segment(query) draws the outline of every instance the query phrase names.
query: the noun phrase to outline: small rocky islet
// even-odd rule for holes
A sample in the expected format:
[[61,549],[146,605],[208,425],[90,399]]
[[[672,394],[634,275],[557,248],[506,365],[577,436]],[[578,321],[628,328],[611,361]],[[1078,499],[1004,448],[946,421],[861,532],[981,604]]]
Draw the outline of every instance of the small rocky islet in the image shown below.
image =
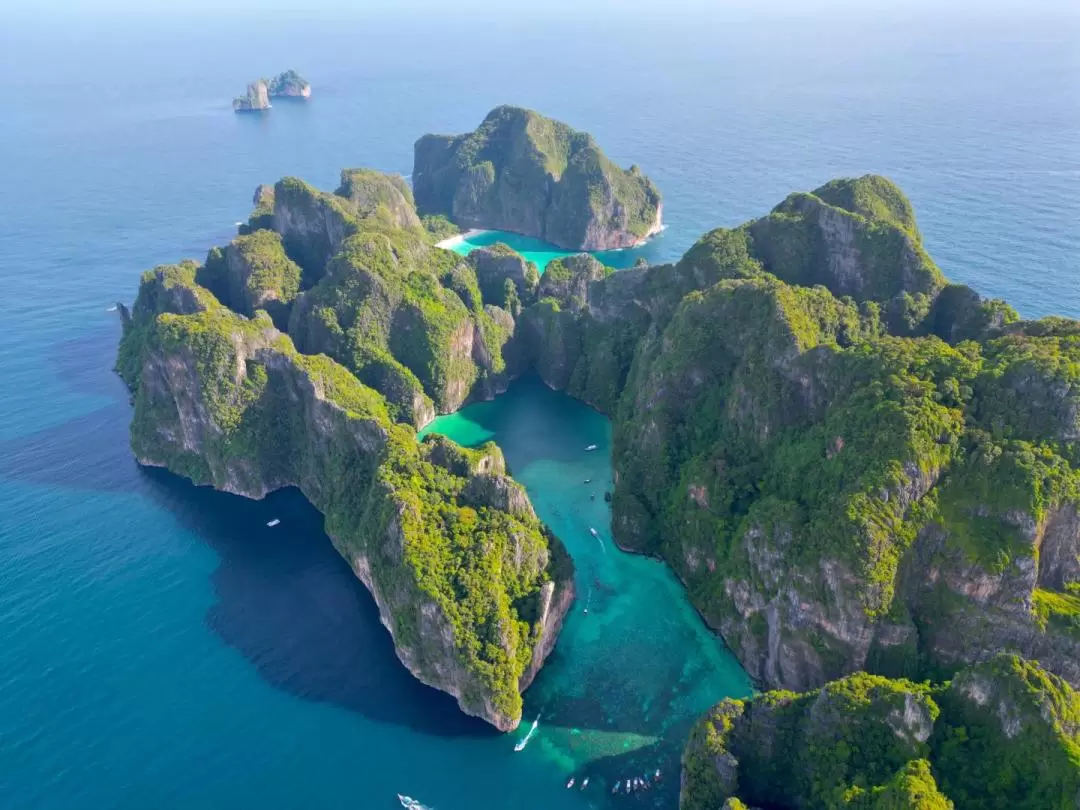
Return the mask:
[[294,98],[307,99],[311,97],[311,85],[294,70],[288,70],[270,79],[260,79],[248,85],[244,96],[235,98],[232,104],[235,112],[249,112],[270,109],[272,98]]
[[295,485],[323,512],[334,544],[374,595],[399,657],[419,679],[456,697],[462,709],[508,731],[521,720],[521,695],[550,653],[573,597],[573,562],[534,512],[494,444],[468,451],[439,436],[414,437],[434,416],[498,394],[526,371],[594,406],[613,419],[613,533],[624,548],[664,558],[682,579],[694,604],[766,692],[746,701],[726,700],[701,719],[684,750],[681,805],[686,810],[759,806],[791,808],[1076,808],[1080,787],[1080,322],[1062,318],[1023,321],[1008,305],[947,281],[923,247],[911,204],[893,183],[872,174],[793,194],[761,219],[704,234],[677,263],[614,272],[586,254],[555,261],[543,273],[502,244],[461,256],[434,246],[460,228],[485,227],[536,236],[575,251],[633,244],[661,226],[662,198],[644,174],[611,165],[590,137],[530,111],[500,106],[469,136],[424,136],[415,145],[414,183],[367,169],[345,170],[334,194],[289,177],[257,191],[254,212],[235,240],[205,258],[148,271],[125,323],[116,367],[134,395],[132,446],[138,460],[250,498]]

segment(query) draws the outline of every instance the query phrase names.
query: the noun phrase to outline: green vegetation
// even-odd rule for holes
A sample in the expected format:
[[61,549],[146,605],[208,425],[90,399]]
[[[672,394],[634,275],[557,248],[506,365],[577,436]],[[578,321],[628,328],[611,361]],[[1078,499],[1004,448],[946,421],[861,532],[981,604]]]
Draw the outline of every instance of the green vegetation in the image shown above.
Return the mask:
[[293,97],[305,97],[310,94],[310,85],[297,71],[290,69],[269,80],[266,80],[270,97],[286,96]]
[[215,248],[210,251],[204,265],[198,269],[197,279],[199,284],[209,290],[223,303],[234,310],[251,317],[256,309],[266,309],[279,325],[287,322],[288,304],[294,300],[299,292],[302,275],[301,268],[287,256],[280,236],[271,230],[254,230],[238,237],[223,249]]
[[415,143],[414,184],[419,210],[426,215],[443,215],[462,227],[496,228],[531,235],[568,249],[593,250],[628,246],[650,234],[658,221],[662,198],[654,185],[635,167],[624,171],[602,154],[592,137],[528,109],[504,106],[491,111],[475,132],[454,137],[426,135]]
[[829,205],[857,214],[868,220],[895,225],[905,229],[917,240],[922,238],[918,232],[913,208],[910,202],[897,186],[887,179],[877,175],[866,175],[858,178],[833,180],[814,190],[813,194]]
[[794,809],[939,810],[958,808],[1031,808],[1071,810],[1080,789],[1080,694],[1033,662],[1005,655],[959,673],[953,681],[936,687],[858,673],[807,693],[769,692],[745,702],[726,700],[706,714],[693,729],[684,752],[681,810],[706,810],[733,796],[751,806]]
[[1037,664],[1011,656],[1003,656],[959,674],[939,695],[944,721],[936,726],[932,742],[934,767],[943,790],[961,807],[976,810],[1074,810],[1080,791],[1080,695],[1062,680],[1040,668]]
[[429,235],[431,243],[437,243],[458,235],[462,232],[460,229],[444,215],[439,214],[421,216],[421,221],[422,225]]
[[[802,690],[729,707],[697,741],[707,758],[687,760],[706,807],[734,794],[713,763],[728,754],[746,766],[737,791],[749,804],[808,807],[943,807],[971,790],[944,752],[966,750],[954,693],[864,675],[805,692],[860,668],[937,680],[1008,647],[1075,681],[1080,674],[1080,596],[1075,525],[1080,496],[1080,325],[1061,318],[1021,322],[1007,306],[946,282],[923,250],[909,202],[883,178],[834,181],[809,194],[793,194],[762,220],[705,234],[677,264],[613,272],[587,255],[554,261],[543,276],[504,244],[461,257],[431,245],[444,220],[420,221],[401,178],[348,169],[335,195],[290,178],[258,191],[248,231],[205,261],[158,268],[146,275],[118,353],[117,368],[136,394],[132,441],[138,455],[201,482],[252,495],[295,483],[323,510],[340,550],[387,604],[403,659],[426,680],[446,683],[446,659],[461,667],[462,705],[487,717],[517,717],[517,686],[536,646],[539,590],[569,565],[512,482],[490,484],[504,470],[491,448],[475,458],[434,441],[417,446],[410,430],[529,369],[612,415],[617,486],[613,495],[614,529],[621,545],[665,557],[687,585],[692,601],[762,683]],[[589,137],[514,108],[500,108],[471,136],[420,140],[416,194],[437,206],[495,194],[505,161],[513,161],[521,216],[552,222],[531,182],[553,183],[552,200],[569,193],[574,176],[589,175],[581,206],[606,205],[611,171]],[[798,767],[792,780],[757,755],[740,728],[756,729],[764,711]],[[912,701],[931,718],[935,739],[881,734],[899,701],[909,722]],[[827,729],[859,724],[858,743],[837,749]],[[1023,768],[1004,789],[1031,782]],[[775,785],[795,785],[803,805]]]
[[1033,591],[1033,603],[1035,612],[1040,624],[1044,629],[1049,623],[1076,638],[1080,638],[1080,588],[1074,587],[1073,592],[1063,593],[1037,588]]
[[[444,406],[456,407],[482,375],[503,373],[502,347],[514,327],[505,312],[484,306],[474,272],[462,258],[430,247],[400,180],[357,169],[344,172],[338,195],[327,195],[288,177],[255,198],[265,222],[282,225],[282,233],[257,228],[212,251],[202,267],[190,261],[147,273],[125,328],[116,366],[135,394],[132,446],[141,461],[165,466],[193,481],[257,497],[280,486],[298,486],[326,517],[326,528],[340,551],[375,593],[403,661],[423,680],[454,693],[464,709],[506,729],[515,725],[521,713],[520,685],[545,629],[539,622],[541,590],[551,580],[568,588],[573,566],[557,542],[537,520],[521,487],[507,478],[498,448],[467,451],[440,440],[417,444],[413,432],[394,421],[421,423],[434,413],[425,388]],[[290,336],[281,333],[260,306],[291,304]],[[341,366],[323,350],[346,361]]]

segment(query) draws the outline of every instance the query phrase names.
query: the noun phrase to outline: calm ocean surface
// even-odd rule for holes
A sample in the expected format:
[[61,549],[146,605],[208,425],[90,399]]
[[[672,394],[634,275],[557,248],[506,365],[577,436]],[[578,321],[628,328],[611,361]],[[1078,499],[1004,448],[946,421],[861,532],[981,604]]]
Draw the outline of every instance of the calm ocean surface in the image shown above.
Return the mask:
[[[762,214],[792,190],[809,189],[835,176],[877,172],[895,179],[914,201],[927,247],[949,277],[1010,301],[1025,316],[1080,313],[1080,28],[1074,19],[1028,12],[1013,19],[891,18],[846,15],[723,17],[707,22],[618,19],[514,24],[508,19],[347,18],[277,15],[161,21],[74,16],[48,25],[17,17],[0,23],[0,71],[6,86],[0,117],[0,265],[4,338],[0,346],[0,808],[393,808],[401,791],[436,809],[673,806],[674,759],[686,723],[707,704],[749,687],[722,644],[705,632],[665,568],[611,548],[606,506],[580,481],[608,482],[609,425],[601,416],[526,379],[501,399],[441,420],[436,427],[465,441],[498,440],[538,508],[575,555],[583,597],[548,668],[525,698],[529,718],[543,716],[527,750],[458,713],[452,700],[414,682],[397,662],[370,598],[323,536],[320,516],[293,491],[253,502],[193,487],[163,472],[138,470],[127,447],[127,393],[111,371],[119,329],[111,304],[133,299],[141,271],[227,241],[257,185],[291,173],[330,189],[346,165],[410,173],[412,141],[424,132],[471,130],[499,102],[528,105],[593,133],[613,159],[640,164],[664,192],[667,232],[626,259],[674,260],[704,231]],[[298,68],[315,86],[310,104],[278,103],[268,116],[234,116],[227,103],[253,77]],[[657,763],[668,769],[667,791],[611,800],[603,786]],[[589,792],[565,791],[568,776],[595,776]]]

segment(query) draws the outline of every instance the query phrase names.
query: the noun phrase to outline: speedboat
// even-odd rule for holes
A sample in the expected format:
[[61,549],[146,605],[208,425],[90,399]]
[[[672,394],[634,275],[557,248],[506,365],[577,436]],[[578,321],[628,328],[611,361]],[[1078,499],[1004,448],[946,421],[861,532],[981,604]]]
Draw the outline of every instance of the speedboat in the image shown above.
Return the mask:
[[660,781],[662,777],[661,778],[661,773],[660,769],[656,769],[654,776],[654,780],[656,781]]
[[566,788],[572,788],[575,783],[575,778],[571,777],[568,781],[566,785]]
[[596,529],[591,527],[590,528],[589,530],[593,537],[599,537],[599,535]]
[[587,478],[586,480],[585,478],[583,484],[587,484],[591,483],[591,478]]
[[269,527],[274,527],[280,524],[281,520],[276,518],[265,524]]
[[585,449],[586,452],[594,451],[597,449],[597,445],[593,444],[588,446]]
[[622,782],[621,780],[618,780],[615,784],[612,790],[612,794],[616,794],[618,792]]
[[588,786],[589,782],[589,778],[587,777],[586,777],[581,784],[580,789],[583,790]]
[[631,780],[627,780],[625,784],[625,793],[630,793],[632,789]]

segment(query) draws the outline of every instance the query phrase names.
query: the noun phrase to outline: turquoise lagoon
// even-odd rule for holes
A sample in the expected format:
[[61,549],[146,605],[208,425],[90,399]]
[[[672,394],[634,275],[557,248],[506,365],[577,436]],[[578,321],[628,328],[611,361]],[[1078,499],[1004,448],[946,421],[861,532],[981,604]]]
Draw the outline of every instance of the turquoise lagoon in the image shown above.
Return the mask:
[[671,571],[659,561],[620,551],[612,541],[610,507],[603,495],[613,489],[610,420],[579,401],[548,388],[534,375],[515,382],[505,395],[438,418],[420,434],[441,433],[470,448],[492,440],[502,448],[513,476],[526,487],[537,513],[565,544],[575,562],[577,597],[554,652],[533,686],[526,692],[524,729],[539,715],[539,729],[521,755],[546,760],[565,776],[590,777],[590,788],[607,797],[616,780],[660,769],[668,777],[650,794],[662,806],[673,806],[677,792],[679,747],[695,717],[724,696],[746,697],[752,690],[748,677],[720,639],[706,628]]
[[[156,264],[204,256],[250,214],[252,188],[290,174],[331,190],[347,165],[411,173],[414,140],[425,131],[471,131],[497,103],[521,103],[590,131],[621,166],[637,161],[663,191],[670,230],[643,247],[602,259],[610,264],[673,262],[707,230],[760,216],[794,190],[813,188],[833,177],[875,171],[897,180],[915,204],[925,245],[949,277],[1008,300],[1025,316],[1080,315],[1080,202],[1075,11],[1052,22],[1029,7],[993,22],[991,4],[950,14],[944,6],[846,8],[838,14],[779,15],[762,4],[687,21],[660,8],[655,26],[638,15],[567,16],[555,3],[528,26],[492,2],[491,13],[389,11],[317,0],[292,14],[229,14],[226,3],[111,17],[103,4],[74,3],[68,13],[17,0],[0,27],[0,72],[8,76],[0,152],[10,156],[0,188],[4,342],[0,367],[0,809],[399,809],[398,791],[438,810],[547,810],[674,804],[674,795],[612,798],[599,784],[673,758],[691,708],[746,686],[717,641],[693,617],[677,585],[662,565],[613,550],[604,508],[580,482],[609,476],[605,450],[583,454],[586,444],[607,445],[607,422],[586,407],[523,380],[503,397],[444,418],[437,427],[469,443],[494,435],[537,506],[575,556],[582,596],[553,656],[525,698],[528,712],[544,712],[537,734],[523,753],[513,753],[515,740],[461,714],[451,698],[419,685],[397,661],[373,601],[322,532],[322,518],[294,491],[250,502],[135,465],[128,445],[129,395],[112,371],[119,331],[113,303],[133,300],[141,273]],[[266,116],[235,116],[228,102],[252,75],[298,67],[316,86],[311,103],[278,105]],[[569,775],[596,774],[585,793],[563,789]]]
[[[581,252],[564,250],[539,239],[511,232],[495,230],[476,230],[467,232],[462,237],[446,243],[444,247],[461,255],[467,255],[478,248],[490,246],[500,242],[509,246],[522,255],[525,259],[534,263],[542,275],[549,262]],[[639,258],[652,254],[651,240],[644,245],[634,248],[597,252],[592,254],[606,265],[620,269],[631,267]]]

